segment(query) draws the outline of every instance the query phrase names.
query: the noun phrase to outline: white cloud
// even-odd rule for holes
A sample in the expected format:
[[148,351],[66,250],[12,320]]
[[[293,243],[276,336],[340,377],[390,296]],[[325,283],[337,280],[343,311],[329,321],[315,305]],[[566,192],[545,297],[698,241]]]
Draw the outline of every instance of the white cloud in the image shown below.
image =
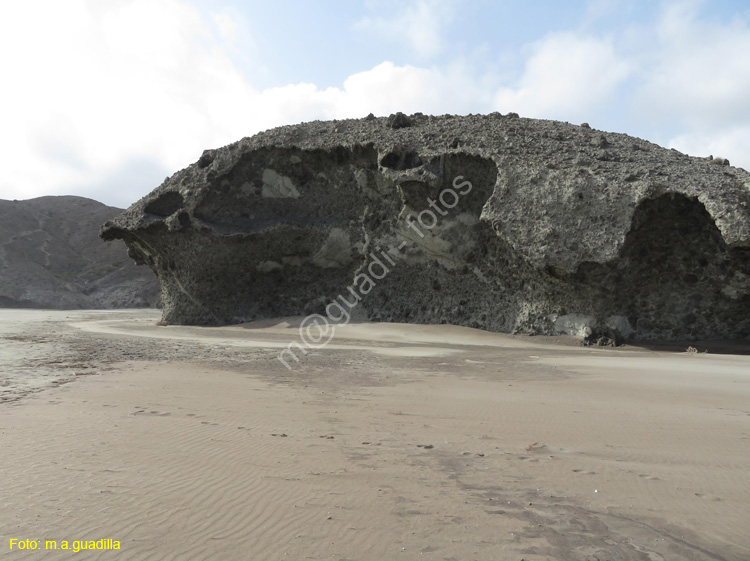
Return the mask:
[[[0,113],[0,151],[4,159],[0,185],[0,198],[26,198],[47,194],[77,193],[124,206],[149,192],[169,174],[195,161],[205,148],[220,146],[267,128],[309,120],[386,115],[396,111],[434,113],[517,112],[523,116],[559,119],[605,126],[595,115],[608,116],[615,105],[623,106],[623,90],[639,88],[627,133],[652,125],[672,147],[697,155],[727,156],[733,164],[750,167],[750,75],[750,25],[741,19],[728,24],[699,22],[691,3],[669,5],[658,25],[645,32],[605,39],[580,33],[553,33],[529,45],[523,73],[516,83],[498,89],[497,76],[485,75],[469,60],[429,67],[383,63],[349,76],[341,86],[322,89],[309,82],[260,90],[237,68],[229,54],[239,41],[249,42],[241,17],[225,12],[204,15],[181,0],[38,1],[6,3],[0,11],[0,70],[4,83]],[[417,25],[419,11],[438,7],[436,19],[428,18],[421,42],[423,54],[439,50],[443,18],[454,2],[414,3],[397,25]]]
[[403,2],[371,2],[372,9],[381,11],[392,10],[398,14],[393,17],[365,17],[355,25],[359,29],[372,32],[378,36],[394,43],[402,44],[409,43],[418,56],[422,58],[432,57],[440,53],[444,47],[443,31],[445,26],[453,17],[455,0],[417,0],[405,7]]
[[692,1],[669,4],[656,28],[657,38],[649,53],[652,64],[647,67],[644,77],[644,85],[637,98],[637,109],[662,122],[673,121],[689,127],[713,129],[718,126],[729,126],[739,121],[750,122],[750,56],[750,20],[737,19],[727,24],[700,21],[697,17],[698,3]]
[[611,41],[569,33],[557,33],[549,35],[533,45],[522,76],[515,87],[500,88],[495,98],[495,105],[500,112],[514,111],[525,117],[544,118],[575,121],[591,119],[592,113],[612,98],[617,89],[632,71],[630,64],[615,52]]
[[[750,169],[750,68],[750,12],[739,13],[731,20],[709,19],[699,14],[708,4],[699,0],[666,1],[658,20],[626,28],[618,35],[605,38],[592,37],[582,32],[553,33],[528,46],[529,52],[522,75],[514,85],[498,88],[494,106],[501,112],[515,111],[525,117],[548,118],[576,122],[589,121],[596,126],[618,130],[635,134],[643,134],[692,155],[705,156],[710,154],[729,158],[732,164]],[[612,8],[609,0],[598,0],[590,4],[586,21],[594,20]],[[628,120],[617,123],[618,118]]]
[[668,147],[676,149],[684,153],[694,156],[706,157],[710,155],[727,158],[733,166],[743,167],[750,170],[750,124],[746,123],[738,126],[722,128],[707,133],[703,132],[690,132],[676,136],[669,141]]
[[[320,89],[313,84],[299,83],[263,90],[255,89],[233,64],[222,45],[231,41],[237,29],[229,14],[203,16],[193,8],[176,0],[123,0],[105,3],[76,0],[64,3],[50,0],[46,18],[37,18],[39,6],[15,2],[12,14],[0,23],[0,71],[16,83],[0,109],[0,118],[6,124],[0,142],[0,149],[6,157],[4,173],[0,179],[0,198],[28,198],[43,194],[90,193],[100,185],[100,200],[124,205],[147,193],[163,179],[164,170],[175,171],[196,160],[204,148],[220,146],[264,129],[305,120],[362,117],[372,112],[383,116],[396,111],[448,112],[471,111],[483,94],[461,64],[443,71],[384,63],[346,79],[342,88]],[[124,174],[115,191],[106,192],[116,174]],[[9,57],[8,53],[25,52],[25,58]],[[134,183],[129,190],[123,187],[129,177]],[[137,172],[137,164],[148,172]]]
[[399,111],[410,113],[418,112],[438,114],[491,110],[491,98],[477,83],[464,66],[455,64],[444,71],[410,66],[398,66],[387,60],[369,70],[350,75],[344,82],[343,88],[333,88],[319,89],[316,85],[307,83],[294,84],[263,90],[253,95],[247,119],[253,122],[259,130],[283,124],[316,119],[330,119],[361,118],[370,113],[380,116]]
[[703,3],[692,0],[671,3],[666,6],[656,27],[654,43],[649,46],[649,57],[644,53],[644,67],[641,86],[634,99],[634,113],[649,121],[652,128],[678,130],[667,143],[671,146],[692,155],[705,156],[710,155],[728,157],[732,164],[750,169],[750,59],[750,18],[738,16],[728,23],[702,20],[699,16],[699,9]]
[[212,13],[211,16],[222,38],[229,41],[234,41],[237,37],[240,27],[237,21],[228,13]]
[[171,170],[197,158],[199,145],[215,143],[236,132],[224,115],[227,104],[237,105],[238,99],[253,93],[221,51],[211,47],[212,37],[208,26],[196,10],[176,0],[138,0],[113,2],[56,1],[6,4],[0,23],[0,73],[13,85],[5,90],[0,116],[5,125],[0,141],[1,152],[10,156],[0,181],[0,197],[24,198],[44,193],[74,192],[77,185],[90,184],[129,160],[152,160]]
[[344,90],[347,99],[345,107],[354,117],[372,112],[378,115],[385,115],[397,111],[408,113],[418,112],[438,114],[449,113],[462,113],[484,109],[489,110],[490,104],[487,94],[481,89],[466,67],[459,65],[448,68],[444,71],[407,66],[399,67],[389,62],[385,62],[368,71],[352,75],[344,82]]

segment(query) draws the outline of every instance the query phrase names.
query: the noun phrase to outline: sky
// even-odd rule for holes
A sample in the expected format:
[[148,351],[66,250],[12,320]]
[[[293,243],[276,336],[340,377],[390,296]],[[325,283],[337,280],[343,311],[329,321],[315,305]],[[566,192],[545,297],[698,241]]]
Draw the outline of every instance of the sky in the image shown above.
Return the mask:
[[733,165],[750,169],[750,3],[746,0],[557,1],[541,0],[309,0],[27,0],[0,4],[0,199],[24,199],[47,195],[80,195],[125,208],[157,187],[168,176],[197,160],[204,149],[218,147],[276,126],[320,119],[357,118],[395,113],[453,114],[515,112],[523,117],[553,119],[636,136],[696,156],[727,157]]

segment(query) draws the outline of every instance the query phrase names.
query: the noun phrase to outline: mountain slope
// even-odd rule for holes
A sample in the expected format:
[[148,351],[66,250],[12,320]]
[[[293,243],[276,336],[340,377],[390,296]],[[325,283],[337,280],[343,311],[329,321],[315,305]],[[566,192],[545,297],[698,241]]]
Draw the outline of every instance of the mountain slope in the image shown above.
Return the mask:
[[0,200],[0,307],[39,307],[56,309],[146,307],[155,305],[160,299],[159,282],[147,267],[137,267],[129,258],[125,247],[121,244],[102,243],[97,233],[101,223],[119,214],[121,209],[107,206],[93,200],[72,196],[50,196],[20,201]]

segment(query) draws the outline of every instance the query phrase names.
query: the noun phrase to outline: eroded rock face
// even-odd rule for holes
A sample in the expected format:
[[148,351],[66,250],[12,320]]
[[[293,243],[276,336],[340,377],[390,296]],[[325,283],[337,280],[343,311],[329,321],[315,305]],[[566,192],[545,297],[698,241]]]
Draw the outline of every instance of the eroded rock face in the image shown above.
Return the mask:
[[102,238],[124,240],[133,259],[152,268],[162,283],[165,322],[181,324],[225,324],[267,317],[320,313],[332,319],[354,317],[385,321],[458,324],[505,332],[565,333],[616,339],[750,338],[750,174],[723,161],[692,157],[631,137],[558,122],[503,116],[434,117],[419,115],[312,123],[275,129],[203,154],[197,163],[181,170],[102,229]]

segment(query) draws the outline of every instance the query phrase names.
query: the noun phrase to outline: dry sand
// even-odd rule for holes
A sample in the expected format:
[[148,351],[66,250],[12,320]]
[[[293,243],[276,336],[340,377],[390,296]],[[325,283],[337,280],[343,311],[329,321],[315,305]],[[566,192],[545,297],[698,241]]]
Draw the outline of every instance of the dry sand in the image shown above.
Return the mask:
[[[572,340],[506,336],[447,326],[360,324],[340,328],[328,348],[309,352],[290,372],[277,359],[279,351],[298,336],[294,320],[220,328],[156,327],[156,312],[49,312],[0,310],[0,425],[3,485],[0,489],[0,559],[237,560],[631,560],[750,560],[750,356],[672,353],[631,348],[603,350],[577,347]],[[44,551],[45,541],[108,539],[120,541],[120,551]],[[10,538],[40,541],[36,551],[9,549]]]

